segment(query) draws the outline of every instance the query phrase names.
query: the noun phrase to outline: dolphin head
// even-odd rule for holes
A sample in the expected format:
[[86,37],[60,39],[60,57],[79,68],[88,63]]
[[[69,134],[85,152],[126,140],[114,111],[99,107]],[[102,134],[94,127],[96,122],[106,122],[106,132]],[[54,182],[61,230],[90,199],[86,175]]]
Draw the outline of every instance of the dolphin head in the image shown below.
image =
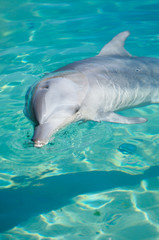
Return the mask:
[[84,84],[80,80],[77,75],[67,74],[67,75],[47,77],[33,87],[27,94],[25,110],[25,115],[33,122],[34,126],[34,133],[32,138],[35,147],[41,147],[47,144],[49,140],[53,133],[55,133],[58,129],[75,120],[77,120],[77,113],[84,98],[86,89]]

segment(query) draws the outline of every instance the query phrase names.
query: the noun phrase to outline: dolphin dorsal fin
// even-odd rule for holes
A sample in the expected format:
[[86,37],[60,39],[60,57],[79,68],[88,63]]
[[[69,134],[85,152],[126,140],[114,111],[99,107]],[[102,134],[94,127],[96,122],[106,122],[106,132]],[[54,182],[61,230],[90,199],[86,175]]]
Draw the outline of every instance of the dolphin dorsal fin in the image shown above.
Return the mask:
[[104,46],[98,55],[99,56],[109,56],[107,55],[111,56],[113,55],[124,56],[131,56],[131,54],[130,54],[125,50],[124,45],[125,41],[130,34],[130,32],[129,31],[125,31],[123,32],[122,32],[117,35],[108,43]]

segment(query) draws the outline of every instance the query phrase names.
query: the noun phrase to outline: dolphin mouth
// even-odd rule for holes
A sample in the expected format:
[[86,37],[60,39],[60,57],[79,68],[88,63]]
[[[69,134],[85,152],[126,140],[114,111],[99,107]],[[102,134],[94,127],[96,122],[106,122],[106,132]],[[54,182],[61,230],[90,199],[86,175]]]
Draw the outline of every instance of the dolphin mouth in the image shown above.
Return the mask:
[[35,126],[34,130],[34,134],[33,135],[32,140],[34,144],[34,147],[39,148],[43,147],[45,145],[49,142],[49,137],[50,125],[46,124],[40,124],[42,125]]
[[40,148],[47,144],[49,142],[45,142],[37,140],[38,141],[34,141],[34,147],[39,148]]

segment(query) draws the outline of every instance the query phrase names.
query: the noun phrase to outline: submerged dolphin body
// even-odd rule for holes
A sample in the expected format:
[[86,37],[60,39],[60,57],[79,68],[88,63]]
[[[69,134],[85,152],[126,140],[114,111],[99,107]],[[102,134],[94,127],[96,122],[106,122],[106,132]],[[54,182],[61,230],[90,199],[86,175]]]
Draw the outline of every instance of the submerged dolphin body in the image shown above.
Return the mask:
[[129,108],[143,104],[159,103],[159,59],[142,57],[132,57],[124,48],[124,43],[129,34],[128,30],[115,36],[108,44],[107,43],[97,56],[75,62],[59,69],[47,76],[35,85],[31,86],[26,95],[25,114],[34,124],[34,137],[33,135],[34,146],[41,147],[48,143],[50,136],[60,128],[72,122],[82,119],[98,121],[106,121],[118,123],[130,124],[143,123],[148,120],[140,117],[138,118],[122,116],[114,112],[122,109]]

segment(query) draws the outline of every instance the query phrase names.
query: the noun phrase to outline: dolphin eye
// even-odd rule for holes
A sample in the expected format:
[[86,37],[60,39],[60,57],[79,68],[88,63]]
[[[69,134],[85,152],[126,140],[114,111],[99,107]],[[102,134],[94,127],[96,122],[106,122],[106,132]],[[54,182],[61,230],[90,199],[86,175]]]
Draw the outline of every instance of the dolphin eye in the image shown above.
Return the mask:
[[48,85],[43,87],[46,89],[50,88],[49,87]]
[[79,111],[80,107],[78,105],[75,109],[75,113],[77,113]]
[[41,86],[41,89],[49,89],[49,85],[47,84],[45,84]]

